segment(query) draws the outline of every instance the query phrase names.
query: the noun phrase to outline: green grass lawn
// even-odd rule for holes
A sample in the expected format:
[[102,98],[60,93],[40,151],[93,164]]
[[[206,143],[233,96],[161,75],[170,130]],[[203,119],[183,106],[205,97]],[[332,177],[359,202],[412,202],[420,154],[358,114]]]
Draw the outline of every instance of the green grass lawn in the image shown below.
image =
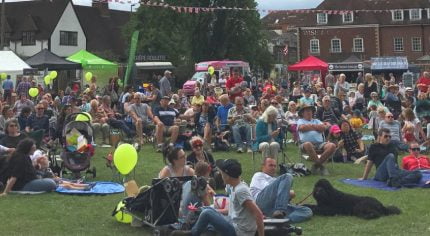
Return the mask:
[[[111,216],[111,212],[119,201],[123,198],[125,194],[117,194],[105,196],[73,196],[50,193],[41,195],[29,196],[10,195],[0,199],[0,235],[152,235],[151,231],[141,228],[133,228],[127,225],[116,222]],[[395,192],[391,192],[362,188],[346,185],[337,180],[344,178],[357,178],[361,176],[364,167],[351,164],[328,164],[329,170],[331,174],[328,178],[338,189],[355,194],[375,197],[385,204],[398,206],[402,211],[401,215],[391,216],[369,221],[353,217],[313,217],[310,221],[295,225],[302,227],[304,235],[430,235],[430,207],[429,190],[419,189],[405,189]],[[139,153],[139,159],[136,171],[136,180],[139,185],[149,184],[152,178],[157,176],[159,171],[163,166],[161,154],[155,153],[152,146],[147,145]],[[225,153],[215,152],[213,156],[217,159],[224,158],[236,158],[243,164],[243,179],[249,184],[253,173],[253,166],[250,154],[238,154],[234,152]],[[96,180],[112,180],[112,171],[105,166],[105,161],[102,157],[111,149],[98,147],[91,163],[96,166],[98,174]],[[293,188],[298,196],[293,201],[298,202],[311,192],[314,183],[321,177],[315,176],[295,178]],[[287,148],[288,157],[293,161],[301,161],[298,156],[296,146],[289,144]],[[308,203],[313,202],[313,198],[309,198]]]

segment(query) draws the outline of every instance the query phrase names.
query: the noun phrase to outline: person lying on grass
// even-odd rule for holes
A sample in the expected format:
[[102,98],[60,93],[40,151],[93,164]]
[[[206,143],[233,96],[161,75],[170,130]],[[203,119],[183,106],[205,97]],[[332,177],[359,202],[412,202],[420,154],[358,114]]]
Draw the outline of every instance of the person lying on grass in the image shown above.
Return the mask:
[[391,143],[391,139],[390,130],[386,128],[381,128],[378,132],[378,137],[377,142],[371,145],[368,152],[368,158],[366,166],[361,180],[366,180],[374,163],[376,167],[376,172],[374,180],[383,182],[387,182],[387,185],[391,187],[399,187],[410,184],[415,184],[419,182],[422,176],[422,174],[418,171],[409,171],[400,169],[397,164],[397,149],[395,144]]
[[292,189],[293,176],[289,174],[284,174],[278,177],[275,177],[276,174],[277,162],[275,158],[266,157],[263,162],[261,172],[254,173],[250,186],[251,193],[256,202],[257,206],[261,209],[265,216],[276,218],[288,218],[295,223],[304,221],[310,219],[312,215],[312,212],[310,208],[303,206],[297,206],[290,203],[291,199],[296,195]]
[[54,174],[50,168],[49,167],[49,161],[47,157],[45,156],[41,156],[35,160],[36,175],[38,179],[48,178],[52,178],[57,184],[57,185],[66,189],[73,190],[90,190],[92,186],[91,184],[75,183],[68,181],[63,180]]

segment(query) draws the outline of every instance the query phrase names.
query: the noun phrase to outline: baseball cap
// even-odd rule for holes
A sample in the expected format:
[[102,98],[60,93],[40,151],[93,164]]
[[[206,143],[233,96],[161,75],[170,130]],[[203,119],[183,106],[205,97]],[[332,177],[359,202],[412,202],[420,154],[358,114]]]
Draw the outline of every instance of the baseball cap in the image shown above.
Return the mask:
[[233,159],[221,159],[217,161],[217,165],[219,169],[228,175],[233,178],[239,178],[242,173],[242,170],[241,165],[237,160]]
[[329,132],[333,134],[336,134],[341,132],[341,131],[338,125],[333,125],[332,127],[331,125]]

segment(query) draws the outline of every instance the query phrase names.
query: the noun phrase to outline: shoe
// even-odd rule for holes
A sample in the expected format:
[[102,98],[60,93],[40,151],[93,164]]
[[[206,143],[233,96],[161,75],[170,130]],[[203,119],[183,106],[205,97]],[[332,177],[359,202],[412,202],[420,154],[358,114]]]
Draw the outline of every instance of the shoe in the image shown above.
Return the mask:
[[321,166],[320,169],[320,174],[323,176],[329,176],[330,175],[326,167],[325,166]]
[[278,219],[282,219],[285,218],[286,215],[285,212],[284,212],[280,210],[276,210],[272,215],[272,218]]
[[158,144],[157,147],[156,152],[161,153],[162,151],[162,144]]
[[253,152],[251,148],[248,148],[247,151],[248,153],[252,153]]
[[189,230],[175,230],[171,232],[170,236],[187,236],[192,235],[191,231]]
[[238,153],[243,153],[243,148],[239,147],[237,150]]

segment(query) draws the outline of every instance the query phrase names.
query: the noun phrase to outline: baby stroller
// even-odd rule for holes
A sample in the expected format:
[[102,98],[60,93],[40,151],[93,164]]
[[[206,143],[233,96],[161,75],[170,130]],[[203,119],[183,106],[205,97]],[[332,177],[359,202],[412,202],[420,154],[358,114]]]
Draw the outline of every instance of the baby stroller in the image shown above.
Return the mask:
[[[93,137],[93,129],[90,123],[90,118],[88,114],[84,113],[74,113],[67,116],[65,120],[65,125],[62,132],[62,145],[63,149],[60,154],[62,161],[62,169],[65,168],[71,171],[73,177],[77,179],[81,177],[80,172],[86,170],[86,174],[92,174],[92,178],[96,178],[96,169],[94,166],[90,171],[90,162],[91,158],[94,154],[94,149],[92,145]],[[81,118],[78,122],[76,119],[77,117]],[[80,121],[85,120],[87,121]]]

